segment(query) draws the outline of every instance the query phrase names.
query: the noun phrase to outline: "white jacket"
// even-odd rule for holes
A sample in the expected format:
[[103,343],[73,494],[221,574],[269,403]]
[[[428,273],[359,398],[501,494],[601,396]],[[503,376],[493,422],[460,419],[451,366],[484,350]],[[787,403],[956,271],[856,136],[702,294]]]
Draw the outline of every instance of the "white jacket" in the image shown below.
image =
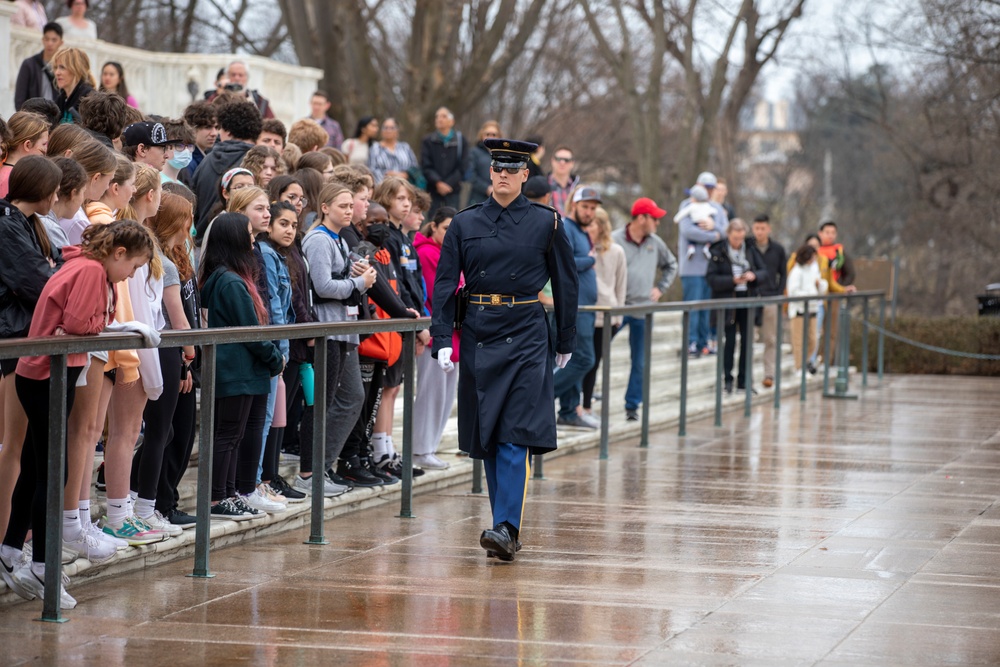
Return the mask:
[[[828,282],[822,278],[818,261],[814,260],[805,266],[795,263],[787,277],[786,288],[787,295],[800,297],[825,295],[828,290]],[[788,311],[789,317],[798,317],[805,311],[803,302],[793,302],[788,304]],[[809,309],[815,314],[815,306]]]

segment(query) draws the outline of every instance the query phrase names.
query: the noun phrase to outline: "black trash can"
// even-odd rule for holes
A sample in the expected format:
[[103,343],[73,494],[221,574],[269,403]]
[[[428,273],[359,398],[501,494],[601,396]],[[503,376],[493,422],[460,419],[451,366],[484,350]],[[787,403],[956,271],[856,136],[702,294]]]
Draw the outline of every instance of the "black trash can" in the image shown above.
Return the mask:
[[979,312],[979,316],[989,316],[1000,317],[1000,283],[995,283],[986,286],[986,294],[977,295]]

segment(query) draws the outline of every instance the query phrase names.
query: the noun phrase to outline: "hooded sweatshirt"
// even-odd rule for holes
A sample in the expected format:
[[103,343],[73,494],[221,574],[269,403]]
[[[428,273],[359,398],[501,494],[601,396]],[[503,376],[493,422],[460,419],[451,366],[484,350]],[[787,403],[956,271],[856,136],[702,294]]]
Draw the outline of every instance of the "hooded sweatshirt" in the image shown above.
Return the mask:
[[[110,320],[115,309],[116,287],[110,283],[102,263],[84,256],[78,246],[68,246],[64,250],[65,264],[45,285],[35,309],[28,335],[32,337],[56,335],[58,330],[70,335],[93,335],[101,332]],[[16,373],[24,377],[36,380],[48,380],[50,373],[50,358],[46,356],[21,357],[18,363]],[[67,355],[67,367],[82,367],[86,365],[88,353]]]
[[201,239],[205,228],[211,220],[210,213],[220,199],[219,188],[222,176],[230,169],[239,165],[245,155],[254,145],[243,140],[228,140],[217,143],[199,165],[192,180],[192,189],[197,197],[196,223],[197,237]]
[[0,338],[20,337],[25,335],[30,326],[33,310],[46,283],[55,272],[44,256],[34,225],[20,210],[5,200],[0,199]]
[[427,297],[424,304],[427,313],[432,314],[432,305],[431,300],[434,290],[434,282],[441,253],[441,246],[433,238],[417,232],[413,244],[416,249],[426,288]]
[[[270,378],[279,374],[283,366],[282,353],[271,340],[219,345],[217,350],[216,373],[216,398],[251,395],[267,395],[270,390]],[[235,273],[220,266],[209,276],[201,290],[202,307],[208,311],[209,328],[260,325],[247,284]]]

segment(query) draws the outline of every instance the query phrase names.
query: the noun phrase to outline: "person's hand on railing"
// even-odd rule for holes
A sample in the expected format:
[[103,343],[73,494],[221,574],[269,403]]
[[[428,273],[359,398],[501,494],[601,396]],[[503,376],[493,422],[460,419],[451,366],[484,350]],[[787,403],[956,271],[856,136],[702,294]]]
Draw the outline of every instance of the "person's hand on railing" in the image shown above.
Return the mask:
[[438,352],[437,359],[440,369],[447,373],[454,370],[454,364],[451,359],[453,348],[449,347],[443,347]]
[[189,366],[185,365],[183,369],[181,381],[179,387],[179,393],[183,394],[190,393],[193,388],[193,377]]
[[848,286],[844,286],[844,291],[847,293],[855,293],[857,290],[856,286],[852,285],[846,285]]
[[561,369],[564,369],[569,362],[572,356],[572,353],[567,353],[565,354],[556,354],[555,361],[556,366]]

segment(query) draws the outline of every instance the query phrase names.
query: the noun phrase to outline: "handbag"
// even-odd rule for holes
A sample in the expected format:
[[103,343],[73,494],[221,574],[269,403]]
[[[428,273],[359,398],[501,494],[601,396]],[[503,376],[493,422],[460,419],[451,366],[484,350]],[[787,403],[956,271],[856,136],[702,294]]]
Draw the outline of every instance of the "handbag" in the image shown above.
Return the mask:
[[[358,350],[359,356],[385,362],[390,366],[396,363],[401,355],[402,349],[402,338],[399,332],[380,332],[371,334],[359,343]],[[377,305],[373,303],[375,312],[374,319],[389,319],[388,314]]]

